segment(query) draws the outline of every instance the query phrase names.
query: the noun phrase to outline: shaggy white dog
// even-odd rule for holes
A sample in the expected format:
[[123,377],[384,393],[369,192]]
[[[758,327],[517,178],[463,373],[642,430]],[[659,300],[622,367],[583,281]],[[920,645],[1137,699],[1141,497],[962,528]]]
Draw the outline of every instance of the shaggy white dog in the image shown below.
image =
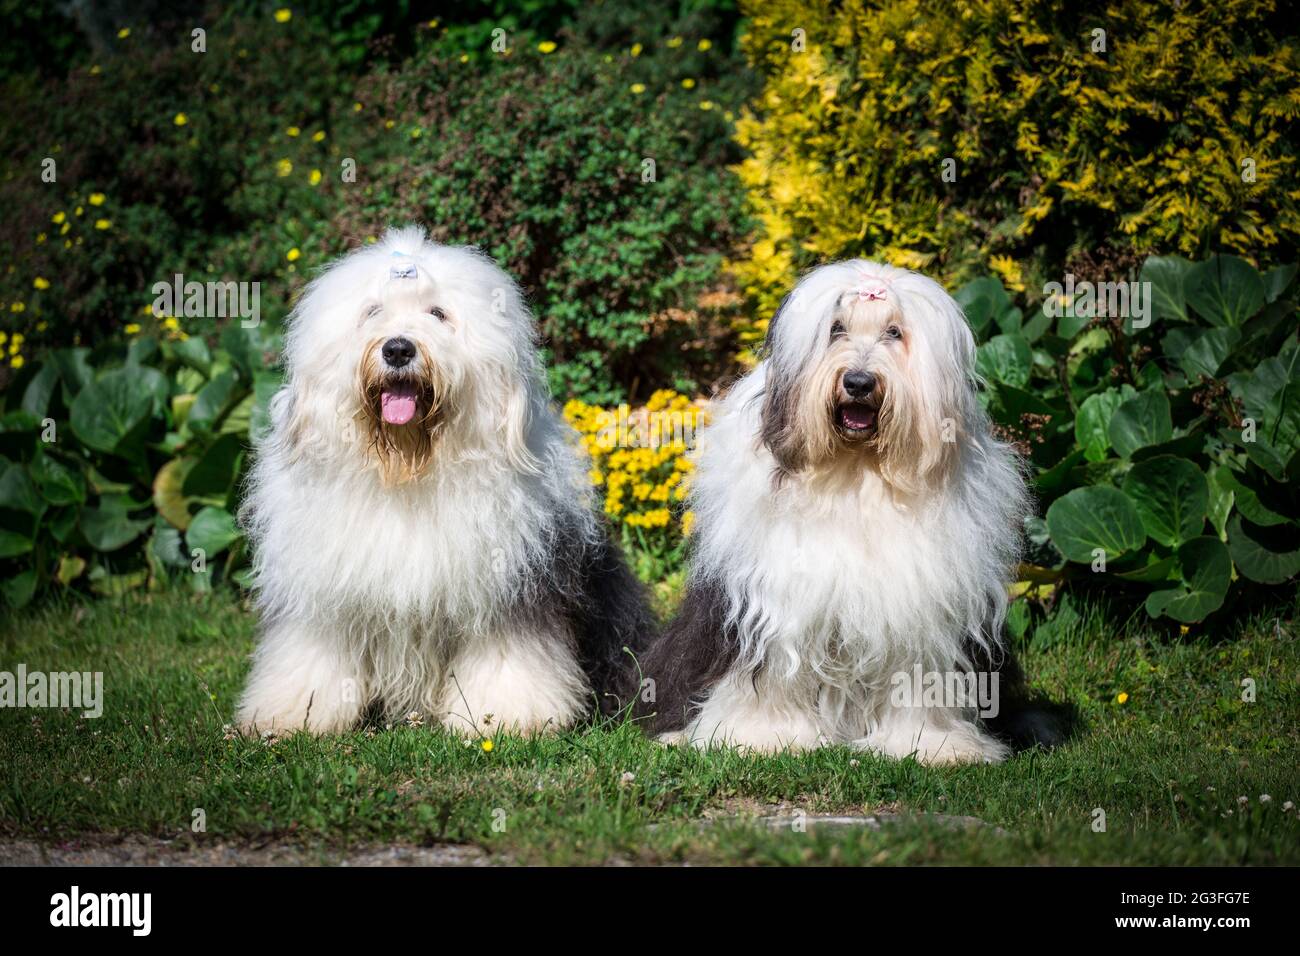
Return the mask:
[[471,735],[500,729],[528,732],[568,726],[595,707],[615,709],[608,695],[621,677],[620,661],[648,628],[641,592],[594,512],[584,464],[570,431],[550,406],[538,362],[534,322],[513,282],[482,253],[427,243],[421,230],[409,227],[342,259],[311,283],[291,317],[285,344],[286,384],[272,401],[270,433],[259,440],[243,518],[255,548],[254,570],[263,631],[237,718],[246,729],[344,731],[374,709],[393,720],[415,712]]
[[[999,707],[979,691],[1000,688],[990,677],[1007,663],[999,645],[1009,578],[1017,561],[1026,494],[1016,457],[994,438],[977,398],[973,373],[974,341],[960,308],[935,282],[919,274],[857,259],[817,268],[800,282],[771,321],[764,360],[717,405],[703,434],[689,501],[696,515],[688,592],[680,615],[642,660],[643,688],[655,688],[651,730],[701,746],[715,742],[766,751],[837,743],[932,762],[999,761],[1009,749],[979,724],[977,708],[990,717]],[[921,675],[939,678],[941,692],[916,694]]]

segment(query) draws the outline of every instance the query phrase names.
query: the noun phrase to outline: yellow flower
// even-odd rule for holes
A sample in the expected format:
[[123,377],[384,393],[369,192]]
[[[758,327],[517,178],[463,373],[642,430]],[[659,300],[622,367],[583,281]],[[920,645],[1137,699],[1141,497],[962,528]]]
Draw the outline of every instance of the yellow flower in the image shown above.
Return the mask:
[[469,62],[469,58],[468,54],[462,54],[459,60],[461,63],[465,63]]
[[694,88],[697,82],[692,78],[684,78],[681,82],[682,88],[689,90]]
[[688,510],[683,513],[681,521],[683,535],[689,535],[693,527],[695,516],[694,510]]
[[326,133],[322,130],[318,130],[312,137],[313,142],[319,142],[323,141],[326,137]]
[[361,112],[363,108],[363,104],[359,102],[354,102],[353,108],[355,112]]
[[679,36],[668,39],[666,45],[670,48],[676,49],[681,46],[683,42],[683,38]]
[[395,123],[392,119],[385,121],[385,129],[391,129],[394,127]]
[[291,174],[293,169],[293,164],[289,159],[283,158],[277,162],[277,175],[281,177],[285,177]]
[[557,43],[547,40],[539,43],[537,49],[543,54],[549,54],[553,52],[557,49]]
[[42,232],[37,234],[36,241],[39,245],[46,241],[47,237],[46,233]]
[[92,65],[89,71],[89,75],[99,75],[101,72],[101,68],[97,63],[96,65]]
[[162,324],[164,328],[170,331],[175,331],[179,330],[179,322],[177,318],[173,316],[166,316],[163,321]]
[[9,306],[9,312],[27,312],[27,306],[21,302],[15,302],[13,305]]
[[706,38],[700,40],[697,45],[697,49],[702,52],[708,51],[712,45],[712,41]]
[[1128,692],[1120,692],[1116,698],[1116,703],[1120,704],[1124,704],[1128,701],[1129,697]]
[[287,136],[294,138],[298,137],[300,134],[300,128],[295,125],[290,125],[285,131]]
[[42,320],[37,323],[36,328],[37,332],[44,332],[48,327],[48,321]]
[[48,280],[39,276],[33,280],[33,287],[39,290],[44,290],[50,288],[50,284]]
[[20,355],[14,355],[10,362],[11,367],[15,369],[21,369],[24,364],[24,358]]
[[108,230],[112,224],[110,219],[100,218],[95,221],[94,225],[97,230]]
[[641,43],[635,43],[630,49],[630,53],[632,57],[638,57],[642,53],[643,47]]
[[286,253],[286,257],[289,262],[295,262],[300,256],[300,251],[297,247],[293,247]]
[[103,204],[106,198],[104,194],[100,193],[93,193],[88,197],[88,202],[93,206],[99,206]]
[[481,747],[484,752],[491,752],[494,748],[494,742],[490,738],[482,740]]
[[318,169],[313,169],[309,176],[309,181],[310,185],[315,186],[321,182],[322,178],[322,172]]
[[644,93],[646,88],[644,84],[640,83],[635,83],[630,86],[631,93],[638,95]]
[[129,335],[135,335],[141,330],[141,326],[137,323],[128,323],[125,327],[125,332]]
[[125,39],[129,36],[131,31],[129,27],[123,27],[118,31],[117,35],[118,39]]
[[290,21],[293,13],[287,8],[279,8],[274,13],[274,18],[276,22],[283,23]]
[[183,113],[178,113],[172,117],[172,122],[179,126],[183,126],[190,121],[190,118]]
[[66,216],[64,212],[60,211],[52,216],[52,222],[56,224],[64,223]]
[[699,103],[699,108],[702,110],[709,111],[714,108],[714,103],[709,100],[704,100]]

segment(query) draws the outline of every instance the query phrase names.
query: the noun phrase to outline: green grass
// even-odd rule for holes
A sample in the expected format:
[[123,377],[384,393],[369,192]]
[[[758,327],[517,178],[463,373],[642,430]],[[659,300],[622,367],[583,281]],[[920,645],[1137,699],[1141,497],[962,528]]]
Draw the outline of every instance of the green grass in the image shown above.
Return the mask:
[[[1085,726],[1074,740],[1054,752],[1023,755],[1003,765],[932,769],[835,748],[797,756],[756,757],[658,747],[626,723],[535,740],[504,737],[489,752],[434,729],[402,726],[321,739],[297,735],[268,744],[226,734],[254,637],[254,620],[231,596],[154,595],[147,599],[45,608],[0,625],[0,669],[105,671],[105,715],[90,721],[60,710],[0,709],[0,837],[55,841],[92,835],[142,834],[196,842],[291,843],[324,850],[379,843],[472,843],[513,862],[917,863],[1208,864],[1300,862],[1300,820],[1281,805],[1300,800],[1300,657],[1290,621],[1256,620],[1215,641],[1202,636],[1157,637],[1140,622],[1120,627],[1093,611],[1048,649],[1028,651],[1024,661],[1038,688],[1079,707]],[[776,809],[821,812],[923,811],[976,816],[1002,829],[953,830],[929,821],[905,822],[877,831],[769,831],[744,820]],[[1254,678],[1257,701],[1242,702],[1240,681]],[[1107,832],[1092,832],[1093,808],[1105,809]],[[190,832],[195,808],[205,812],[207,833]]]

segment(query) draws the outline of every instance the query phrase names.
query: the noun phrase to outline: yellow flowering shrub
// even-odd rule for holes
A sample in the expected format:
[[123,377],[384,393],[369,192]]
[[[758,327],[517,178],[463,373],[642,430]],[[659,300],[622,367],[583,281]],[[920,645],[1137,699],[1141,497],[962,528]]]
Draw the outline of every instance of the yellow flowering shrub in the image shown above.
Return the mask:
[[656,391],[644,406],[633,409],[627,403],[608,409],[573,399],[564,405],[564,418],[574,427],[591,462],[590,479],[603,498],[603,510],[627,547],[634,547],[658,564],[674,567],[680,563],[682,542],[689,532],[692,516],[683,505],[693,464],[690,455],[697,433],[705,422],[701,406],[684,395],[668,389]]
[[802,268],[824,261],[864,254],[959,282],[993,270],[1012,288],[1032,288],[1058,275],[1070,258],[1108,245],[1135,253],[1179,253],[1193,257],[1219,249],[1290,262],[1300,236],[1300,186],[1296,173],[1296,145],[1300,140],[1300,54],[1276,0],[1227,0],[1211,4],[1132,0],[1082,7],[1067,0],[850,0],[832,5],[814,0],[748,0],[747,55],[766,79],[764,89],[737,122],[737,139],[751,154],[738,168],[760,226],[749,255],[732,266],[758,317],[769,317]]

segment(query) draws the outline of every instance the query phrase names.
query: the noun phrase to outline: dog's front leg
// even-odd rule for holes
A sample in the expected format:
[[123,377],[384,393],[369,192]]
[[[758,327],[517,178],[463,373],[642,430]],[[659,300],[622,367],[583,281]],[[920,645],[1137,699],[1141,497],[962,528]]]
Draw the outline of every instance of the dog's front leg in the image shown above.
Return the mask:
[[[757,686],[750,672],[737,669],[732,671],[717,684],[683,735],[685,739],[698,748],[723,745],[754,752],[796,751],[818,747],[823,743],[816,716],[807,700],[809,690],[800,683],[760,678]],[[675,743],[677,735],[666,735],[665,743]]]
[[347,731],[358,722],[364,705],[365,693],[359,668],[346,652],[344,643],[329,629],[298,624],[272,626],[262,637],[254,654],[251,673],[238,710],[238,724],[242,730],[256,733],[270,731],[285,733],[301,730],[319,734]]
[[590,707],[591,690],[566,635],[523,630],[469,637],[454,658],[445,682],[439,720],[450,729],[468,736],[489,736],[499,731],[527,734],[557,731],[573,724]]
[[913,756],[922,764],[999,763],[1010,753],[1008,747],[980,730],[972,718],[960,709],[918,706],[901,706],[889,703],[878,713],[874,725],[865,737],[853,741],[851,746],[897,758]]

